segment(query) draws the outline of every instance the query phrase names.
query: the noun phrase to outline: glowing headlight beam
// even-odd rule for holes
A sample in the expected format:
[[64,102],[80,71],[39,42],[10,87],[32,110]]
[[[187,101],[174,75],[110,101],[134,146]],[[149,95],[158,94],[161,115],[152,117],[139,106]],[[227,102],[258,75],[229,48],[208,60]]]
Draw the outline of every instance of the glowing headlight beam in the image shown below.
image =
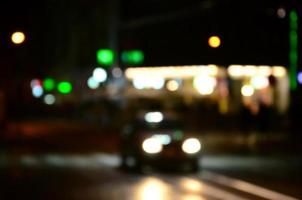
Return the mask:
[[155,154],[158,153],[162,151],[162,146],[161,142],[158,139],[154,138],[149,138],[145,140],[144,141],[142,145],[143,150],[147,153],[151,154]]
[[192,154],[199,152],[201,149],[201,144],[198,139],[194,138],[189,138],[185,140],[182,145],[182,149],[185,153]]

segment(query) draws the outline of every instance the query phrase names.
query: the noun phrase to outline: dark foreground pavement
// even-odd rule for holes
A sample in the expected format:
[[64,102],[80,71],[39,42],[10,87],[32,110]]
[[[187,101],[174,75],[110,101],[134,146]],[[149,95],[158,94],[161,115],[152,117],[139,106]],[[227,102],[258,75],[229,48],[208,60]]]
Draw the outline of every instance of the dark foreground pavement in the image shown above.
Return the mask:
[[[291,199],[302,199],[302,177],[300,171],[302,164],[300,155],[288,154],[278,154],[258,153],[261,149],[252,144],[260,141],[254,136],[243,137],[234,135],[227,137],[217,134],[206,135],[202,137],[208,148],[201,162],[202,170],[196,174],[151,170],[147,170],[143,173],[131,173],[119,170],[119,159],[116,153],[118,148],[118,133],[102,127],[86,126],[82,124],[70,124],[63,122],[34,122],[11,127],[1,144],[0,155],[0,199],[144,199],[182,199],[186,200],[207,199],[280,199],[284,200]],[[276,139],[269,142],[280,147]]]
[[[176,171],[167,173],[160,170],[146,170],[142,173],[121,171],[119,168],[119,157],[113,154],[106,154],[96,153],[94,154],[77,154],[73,155],[69,154],[52,154],[2,155],[1,160],[0,172],[1,178],[0,191],[1,199],[109,199],[122,199],[155,200],[160,199],[183,200],[209,199],[207,200],[222,199],[228,199],[232,200],[241,199],[274,199],[291,200],[300,198],[301,192],[294,193],[296,198],[283,194],[285,190],[273,191],[274,187],[268,189],[262,185],[267,186],[272,180],[264,179],[261,185],[257,185],[259,177],[249,177],[251,181],[248,182],[215,173],[215,168],[226,169],[244,169],[244,165],[255,165],[255,163],[261,163],[267,167],[272,165],[273,161],[267,162],[259,158],[248,159],[225,156],[216,157],[214,156],[206,156],[203,160],[203,170],[197,173],[188,173]],[[231,161],[237,160],[241,160],[241,166]],[[284,189],[290,186],[283,184]],[[220,162],[226,166],[221,166]]]

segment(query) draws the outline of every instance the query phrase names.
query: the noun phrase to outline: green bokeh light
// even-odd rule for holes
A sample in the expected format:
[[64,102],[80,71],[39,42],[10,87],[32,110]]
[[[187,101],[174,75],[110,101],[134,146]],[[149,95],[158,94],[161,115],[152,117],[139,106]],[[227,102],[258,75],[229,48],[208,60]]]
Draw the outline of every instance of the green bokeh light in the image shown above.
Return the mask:
[[297,11],[291,11],[289,16],[290,20],[289,24],[290,26],[289,39],[289,48],[290,46],[289,55],[289,63],[290,81],[290,86],[291,90],[295,90],[297,87],[297,78],[298,58],[298,16],[296,12]]
[[65,82],[60,82],[58,85],[58,91],[63,94],[67,94],[71,92],[72,90],[72,86],[70,82],[64,81]]
[[138,50],[133,50],[129,51],[126,51],[122,53],[122,61],[127,64],[137,65],[138,64],[142,64],[144,61],[144,53],[142,51]]
[[108,49],[101,49],[97,51],[97,60],[98,64],[104,65],[107,66],[112,65],[114,61],[114,52],[112,50]]
[[179,130],[175,131],[175,132],[173,136],[174,140],[180,141],[183,137],[183,132]]
[[55,81],[54,80],[50,78],[46,78],[43,82],[43,86],[46,91],[50,91],[54,89],[55,87]]

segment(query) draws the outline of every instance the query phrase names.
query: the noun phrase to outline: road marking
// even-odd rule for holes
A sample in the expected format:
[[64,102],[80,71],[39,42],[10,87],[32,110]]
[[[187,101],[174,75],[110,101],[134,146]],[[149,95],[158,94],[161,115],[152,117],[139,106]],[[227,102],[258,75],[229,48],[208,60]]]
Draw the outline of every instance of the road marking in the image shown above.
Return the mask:
[[255,185],[251,183],[237,179],[228,177],[226,176],[211,172],[207,171],[203,171],[199,176],[203,179],[218,183],[218,184],[226,186],[241,191],[257,196],[267,199],[274,200],[298,200],[298,199],[269,189]]

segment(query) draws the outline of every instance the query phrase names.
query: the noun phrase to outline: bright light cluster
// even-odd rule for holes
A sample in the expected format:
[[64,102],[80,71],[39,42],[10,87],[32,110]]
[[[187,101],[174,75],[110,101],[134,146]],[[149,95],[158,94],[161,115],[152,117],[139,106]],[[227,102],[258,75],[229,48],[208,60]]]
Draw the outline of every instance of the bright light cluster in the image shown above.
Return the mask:
[[195,77],[193,81],[193,85],[197,90],[200,94],[204,95],[208,95],[212,94],[215,88],[217,83],[216,78],[209,76],[200,75],[200,76]]
[[136,79],[138,77],[161,77],[165,79],[173,79],[178,78],[182,79],[187,78],[192,78],[198,75],[204,75],[217,76],[219,71],[219,70],[218,66],[214,65],[193,65],[191,66],[173,66],[151,67],[129,68],[125,71],[126,78],[130,80]]
[[88,78],[87,82],[87,86],[91,89],[95,89],[99,88],[100,84],[106,81],[108,77],[108,75],[105,69],[98,67],[94,69],[91,77]]
[[269,81],[267,77],[265,76],[255,76],[251,78],[251,82],[252,86],[256,89],[261,89],[265,88],[269,86]]
[[[37,79],[32,79],[34,80],[31,80],[30,84],[32,91],[32,95],[36,98],[40,98],[44,95],[45,90],[48,90],[50,89],[50,87],[46,87],[46,88],[44,91],[43,85],[45,88],[45,80],[43,83],[41,80]],[[55,103],[56,99],[54,95],[50,94],[46,94],[43,98],[43,102],[48,105],[53,105]],[[48,80],[50,79],[45,79]]]
[[[154,135],[151,137],[144,140],[142,144],[142,148],[144,151],[145,152],[149,154],[155,154],[159,153],[163,150],[164,146],[164,145],[168,145],[171,141],[171,137],[168,135],[163,134],[161,135]],[[195,138],[189,138],[185,140],[184,140],[181,147],[184,153],[185,152],[187,154],[194,154],[198,153],[201,149],[201,144],[199,140]]]
[[138,76],[133,79],[133,86],[137,89],[155,89],[157,90],[162,89],[165,83],[165,79],[161,77],[151,76],[142,77],[144,76]]
[[271,75],[272,75],[276,77],[285,77],[287,73],[285,68],[282,66],[268,66],[262,65],[258,66],[254,65],[230,65],[227,70],[230,77],[235,78],[250,77],[258,75],[259,76],[263,76],[267,77]]

